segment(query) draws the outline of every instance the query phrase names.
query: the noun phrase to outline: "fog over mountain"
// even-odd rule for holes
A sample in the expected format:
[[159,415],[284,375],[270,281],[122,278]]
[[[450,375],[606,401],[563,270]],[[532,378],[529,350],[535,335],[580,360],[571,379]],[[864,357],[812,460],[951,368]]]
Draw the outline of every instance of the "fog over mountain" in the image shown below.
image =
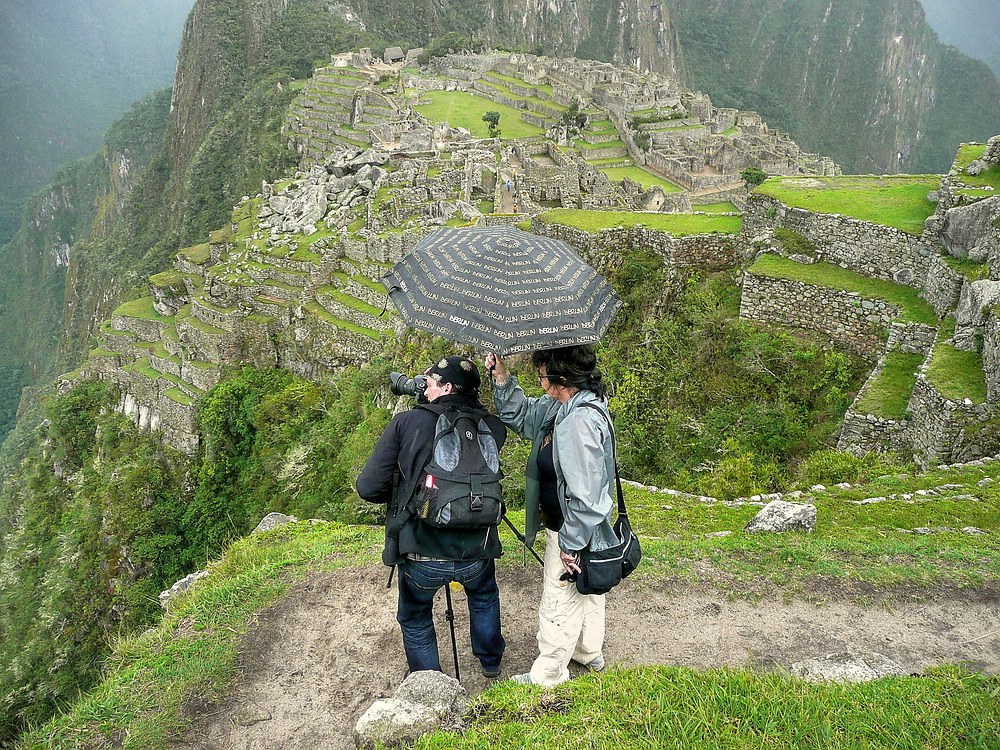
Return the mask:
[[156,89],[171,85],[184,21],[194,0],[4,0],[0,5],[0,28],[4,29],[0,50],[0,243],[6,242],[16,229],[25,197],[46,183],[59,168],[96,150],[106,130],[130,105]]
[[1000,26],[1000,0],[921,0],[927,20],[942,42],[954,46],[966,54],[986,63],[1000,76],[1000,34],[997,30]]

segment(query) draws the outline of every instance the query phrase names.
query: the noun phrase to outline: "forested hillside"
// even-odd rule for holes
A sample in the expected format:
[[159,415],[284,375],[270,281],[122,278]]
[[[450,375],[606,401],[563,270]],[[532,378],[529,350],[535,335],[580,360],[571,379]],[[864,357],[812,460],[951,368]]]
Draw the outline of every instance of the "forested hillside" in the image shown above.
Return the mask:
[[[807,149],[830,155],[851,173],[940,173],[948,170],[956,143],[989,138],[1000,121],[1000,80],[986,65],[939,43],[924,19],[918,0],[828,2],[817,0],[668,0],[692,84],[710,93],[722,105],[759,110],[771,125],[786,131]],[[992,28],[998,21],[995,11],[980,18],[979,29]]]
[[10,0],[0,5],[0,25],[4,29],[0,52],[0,165],[0,245],[6,243],[18,228],[25,200],[54,176],[59,168],[96,151],[108,127],[134,102],[172,81],[183,22],[194,0],[99,0],[83,3],[66,0]]

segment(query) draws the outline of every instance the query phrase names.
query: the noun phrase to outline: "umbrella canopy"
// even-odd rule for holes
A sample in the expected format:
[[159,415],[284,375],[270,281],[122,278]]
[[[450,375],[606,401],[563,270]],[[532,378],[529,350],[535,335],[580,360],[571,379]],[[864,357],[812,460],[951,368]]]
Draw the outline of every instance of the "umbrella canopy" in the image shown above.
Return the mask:
[[580,258],[566,242],[532,234],[507,226],[488,227],[446,228],[433,231],[419,243],[381,279],[407,325],[503,354],[595,342],[603,335],[623,303],[600,274]]

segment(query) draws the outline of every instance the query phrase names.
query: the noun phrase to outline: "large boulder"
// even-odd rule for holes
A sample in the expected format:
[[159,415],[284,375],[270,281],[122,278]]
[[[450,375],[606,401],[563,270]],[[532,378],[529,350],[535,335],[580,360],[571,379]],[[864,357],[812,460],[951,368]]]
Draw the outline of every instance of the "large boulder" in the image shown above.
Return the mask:
[[941,230],[941,237],[949,254],[956,257],[965,258],[979,263],[986,262],[990,254],[1000,248],[1000,231],[993,224],[1000,216],[1000,195],[974,203],[950,209],[946,212]]
[[816,519],[816,506],[809,504],[795,503],[779,500],[773,500],[765,506],[747,525],[744,530],[747,533],[802,531],[811,532],[815,529]]
[[432,732],[461,715],[468,705],[468,694],[458,681],[438,671],[418,671],[409,675],[397,689],[392,698],[377,701],[364,713],[355,726],[354,735],[355,743],[358,748],[397,747],[405,743],[411,743],[424,733]]
[[438,725],[439,714],[430,707],[394,698],[376,701],[357,722],[354,732],[355,745],[359,748],[374,748],[378,746],[398,747],[404,743],[411,743],[423,734],[434,731]]
[[975,336],[982,331],[989,309],[1000,301],[1000,281],[984,280],[964,283],[955,313],[956,325],[953,343],[957,348],[970,351],[976,348]]

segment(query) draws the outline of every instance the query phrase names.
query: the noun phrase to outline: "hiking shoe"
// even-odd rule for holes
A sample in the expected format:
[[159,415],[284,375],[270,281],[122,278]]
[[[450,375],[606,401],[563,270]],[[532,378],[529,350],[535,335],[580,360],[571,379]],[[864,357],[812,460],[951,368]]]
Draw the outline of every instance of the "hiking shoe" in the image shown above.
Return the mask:
[[482,671],[483,676],[488,679],[496,679],[501,673],[501,667],[497,666],[494,670],[490,670],[483,666]]
[[603,654],[599,654],[596,658],[584,665],[590,672],[602,672],[606,667],[606,663]]
[[513,683],[532,685],[536,684],[532,679],[530,673],[525,673],[523,674],[514,675],[509,678]]

